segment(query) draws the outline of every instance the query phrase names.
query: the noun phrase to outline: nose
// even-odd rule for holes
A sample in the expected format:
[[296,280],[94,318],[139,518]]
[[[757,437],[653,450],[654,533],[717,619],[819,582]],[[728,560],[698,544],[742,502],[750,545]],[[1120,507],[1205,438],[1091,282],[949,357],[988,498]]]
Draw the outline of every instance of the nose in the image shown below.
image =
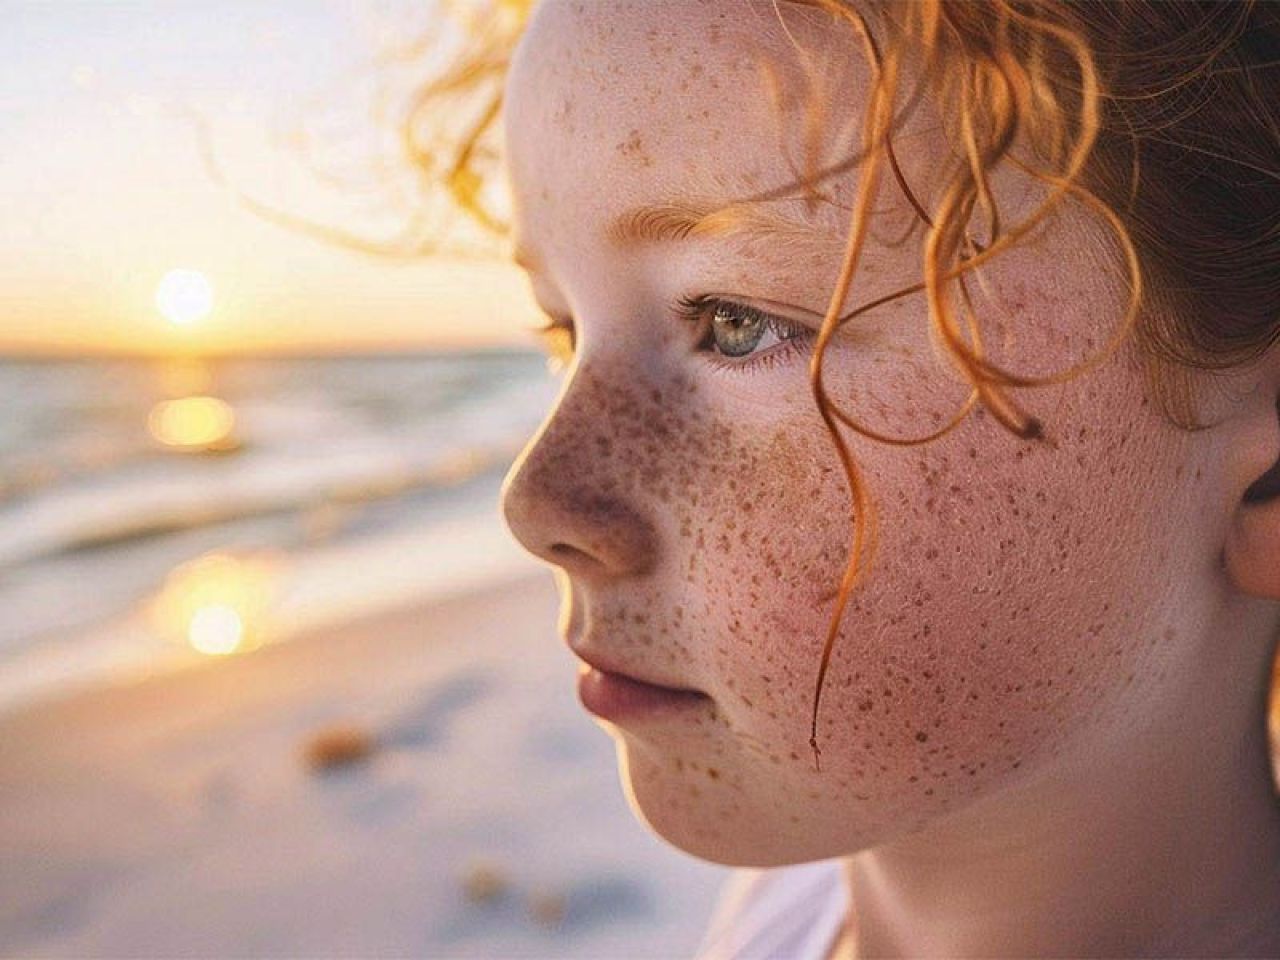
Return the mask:
[[601,579],[646,573],[654,564],[657,542],[655,527],[646,517],[644,504],[634,476],[619,453],[619,437],[608,411],[613,406],[602,391],[608,387],[587,377],[580,371],[562,393],[560,400],[510,469],[502,485],[501,502],[506,525],[522,546],[532,554],[580,579]]

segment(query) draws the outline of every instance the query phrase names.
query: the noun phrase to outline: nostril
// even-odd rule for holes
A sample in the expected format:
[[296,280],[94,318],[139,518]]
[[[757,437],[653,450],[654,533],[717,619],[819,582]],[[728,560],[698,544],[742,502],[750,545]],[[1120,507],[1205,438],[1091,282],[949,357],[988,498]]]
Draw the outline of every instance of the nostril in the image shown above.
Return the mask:
[[548,550],[551,556],[558,562],[566,564],[577,564],[593,559],[585,551],[566,543],[558,542],[551,545]]
[[607,571],[618,572],[623,568],[614,568],[607,552],[594,553],[592,547],[585,549],[563,541],[559,541],[548,545],[543,557],[572,576],[592,577]]

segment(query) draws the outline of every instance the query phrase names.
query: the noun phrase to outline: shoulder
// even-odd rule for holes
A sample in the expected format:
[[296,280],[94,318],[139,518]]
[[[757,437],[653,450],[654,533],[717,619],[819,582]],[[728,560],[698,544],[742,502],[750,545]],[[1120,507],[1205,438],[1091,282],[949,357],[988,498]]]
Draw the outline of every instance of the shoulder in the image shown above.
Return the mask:
[[800,960],[823,960],[839,929],[847,905],[839,860],[827,860],[780,868],[734,870],[722,888],[695,960],[763,960],[784,957]]

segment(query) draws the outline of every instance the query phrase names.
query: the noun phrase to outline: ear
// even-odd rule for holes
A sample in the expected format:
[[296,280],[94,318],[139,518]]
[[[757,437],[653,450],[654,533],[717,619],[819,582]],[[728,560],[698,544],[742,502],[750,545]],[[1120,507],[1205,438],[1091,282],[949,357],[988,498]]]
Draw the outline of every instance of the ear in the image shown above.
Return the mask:
[[1241,592],[1267,599],[1280,600],[1280,456],[1277,452],[1276,433],[1280,431],[1280,397],[1277,397],[1275,412],[1268,452],[1261,455],[1270,461],[1264,472],[1257,475],[1244,492],[1235,510],[1224,550],[1227,571]]

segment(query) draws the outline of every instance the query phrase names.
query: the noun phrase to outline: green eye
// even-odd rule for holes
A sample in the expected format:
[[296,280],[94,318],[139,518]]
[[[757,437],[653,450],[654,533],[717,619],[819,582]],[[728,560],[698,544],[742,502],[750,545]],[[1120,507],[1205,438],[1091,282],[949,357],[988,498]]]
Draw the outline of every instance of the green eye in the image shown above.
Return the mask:
[[773,362],[782,359],[781,345],[797,349],[812,340],[812,335],[805,327],[739,302],[706,296],[691,298],[680,298],[674,307],[677,314],[704,331],[698,350],[706,352],[710,358],[740,369],[748,367],[758,360]]
[[720,302],[715,305],[711,323],[711,334],[718,349],[727,356],[745,356],[754,350],[769,327],[766,318],[757,311],[742,305]]

